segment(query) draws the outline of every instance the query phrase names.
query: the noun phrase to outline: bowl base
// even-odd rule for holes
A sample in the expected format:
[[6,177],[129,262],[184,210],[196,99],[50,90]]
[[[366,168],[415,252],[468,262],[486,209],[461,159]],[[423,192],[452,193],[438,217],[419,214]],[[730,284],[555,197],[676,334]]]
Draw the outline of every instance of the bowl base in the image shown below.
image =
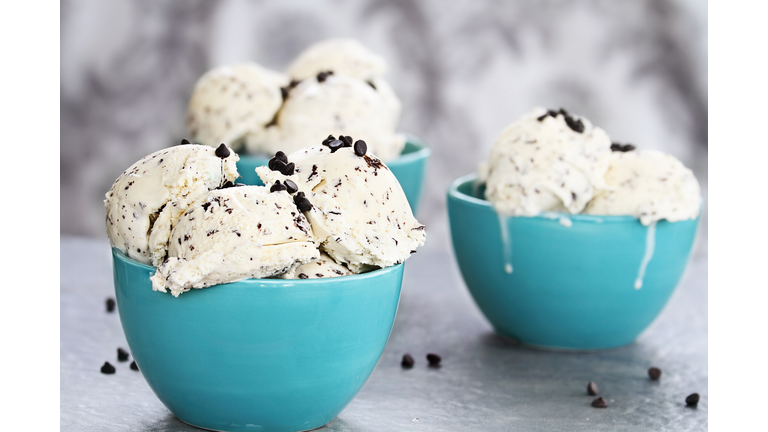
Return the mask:
[[613,347],[597,348],[579,348],[543,345],[525,342],[513,336],[506,335],[495,329],[495,335],[508,344],[538,351],[558,352],[567,353],[588,353],[603,352],[621,349],[628,347],[634,344],[636,340],[626,344]]
[[[176,416],[175,417],[183,423],[199,429],[204,430],[216,432],[232,432],[247,431],[251,431],[262,430],[260,429],[249,427],[239,427],[236,429],[226,429],[228,430],[220,429],[212,429],[196,425],[192,423],[183,420]],[[337,419],[335,418],[323,425],[308,429],[304,429],[299,431],[292,431],[295,432],[306,432],[319,429],[329,425]]]

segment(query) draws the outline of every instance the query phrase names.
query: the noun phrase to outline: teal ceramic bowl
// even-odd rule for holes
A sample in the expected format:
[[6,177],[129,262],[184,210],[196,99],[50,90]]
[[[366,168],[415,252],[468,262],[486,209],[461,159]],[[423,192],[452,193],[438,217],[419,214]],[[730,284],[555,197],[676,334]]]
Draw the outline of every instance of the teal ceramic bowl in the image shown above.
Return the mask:
[[447,202],[453,248],[463,278],[476,303],[498,334],[513,338],[526,345],[560,350],[595,350],[619,347],[632,343],[651,323],[664,307],[677,285],[689,260],[700,219],[672,223],[661,220],[653,226],[643,226],[636,218],[628,216],[598,216],[549,213],[534,217],[500,217],[474,186],[475,174],[456,179],[448,190]]
[[153,291],[149,278],[156,269],[126,257],[120,250],[113,249],[113,270],[117,304],[123,329],[132,354],[148,384],[163,404],[181,421],[202,428],[221,431],[302,431],[320,427],[331,422],[354,397],[369,377],[382,353],[391,331],[398,306],[403,270],[403,264],[363,274],[336,278],[299,280],[253,279],[191,291],[174,298],[171,294]]
[[[398,180],[406,196],[414,214],[416,214],[422,190],[427,161],[431,151],[422,140],[412,135],[406,134],[407,140],[400,157],[387,163],[386,164]],[[266,158],[246,155],[240,155],[240,159],[237,163],[237,169],[241,176],[240,182],[250,185],[264,185],[255,172],[255,168],[267,164],[270,158]]]

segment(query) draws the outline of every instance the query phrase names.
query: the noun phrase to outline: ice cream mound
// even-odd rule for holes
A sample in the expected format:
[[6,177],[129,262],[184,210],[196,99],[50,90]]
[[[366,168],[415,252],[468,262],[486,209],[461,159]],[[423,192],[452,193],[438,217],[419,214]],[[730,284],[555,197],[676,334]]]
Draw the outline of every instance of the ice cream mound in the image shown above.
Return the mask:
[[107,195],[107,231],[111,244],[131,257],[158,267],[151,279],[155,291],[170,291],[175,297],[188,290],[251,278],[309,278],[346,276],[403,263],[425,240],[424,226],[416,221],[399,183],[382,161],[368,152],[365,140],[352,141],[350,136],[329,137],[321,145],[301,150],[288,156],[279,151],[259,173],[267,186],[248,186],[232,183],[239,176],[234,165],[238,156],[224,145],[216,149],[200,145],[182,145],[159,151],[142,159],[119,177]]
[[285,73],[268,70],[254,63],[220,67],[212,70],[201,77],[195,86],[188,108],[187,127],[195,141],[215,147],[223,142],[237,150],[244,150],[252,154],[273,154],[277,151],[290,153],[305,147],[307,142],[319,142],[326,134],[365,136],[371,151],[386,162],[399,156],[405,145],[405,136],[395,132],[402,105],[391,87],[382,77],[387,69],[386,62],[357,41],[349,39],[329,39],[310,46],[296,58]]
[[557,110],[536,108],[506,128],[498,137],[491,150],[489,158],[479,166],[479,181],[486,183],[485,198],[492,203],[499,214],[510,216],[532,216],[550,211],[575,214],[582,213],[596,215],[630,215],[638,218],[645,225],[664,219],[672,222],[697,218],[700,206],[700,188],[692,172],[673,156],[650,150],[636,151],[634,146],[612,143],[608,135],[585,118],[574,115],[563,109]]

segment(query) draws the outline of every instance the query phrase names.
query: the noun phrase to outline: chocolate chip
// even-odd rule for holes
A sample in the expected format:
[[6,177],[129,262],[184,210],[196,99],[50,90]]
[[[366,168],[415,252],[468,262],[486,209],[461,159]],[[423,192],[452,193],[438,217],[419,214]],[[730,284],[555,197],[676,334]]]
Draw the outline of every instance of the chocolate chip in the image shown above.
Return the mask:
[[297,207],[300,211],[305,212],[309,211],[313,208],[311,203],[307,198],[303,196],[299,196],[297,193],[294,197],[294,202]]
[[328,143],[328,147],[330,148],[332,153],[333,153],[344,146],[344,142],[340,139],[336,139]]
[[274,157],[269,160],[268,165],[271,171],[281,171],[285,168],[287,164],[281,160],[277,159]]
[[595,399],[591,402],[592,407],[600,408],[604,408],[608,407],[608,403],[606,399],[603,397],[599,397]]
[[410,354],[404,354],[402,358],[401,365],[404,368],[410,368],[415,364],[415,360],[413,358]]
[[627,144],[623,146],[621,150],[623,152],[627,152],[635,150],[636,147],[633,145],[631,144]]
[[130,365],[130,369],[131,369],[135,371],[139,371],[139,369],[135,361],[132,361]]
[[116,303],[114,299],[112,298],[107,298],[106,301],[106,308],[107,312],[113,312],[115,308]]
[[590,395],[594,396],[599,394],[599,389],[598,385],[595,382],[591,381],[588,384],[587,389],[587,393]]
[[547,117],[548,117],[549,113],[546,113],[542,115],[537,118],[537,121],[541,122],[542,121]]
[[223,159],[228,157],[229,155],[230,157],[230,151],[224,143],[221,143],[219,147],[215,150],[215,155]]
[[354,150],[355,154],[361,157],[365,155],[367,151],[367,145],[364,140],[359,140],[354,143]]
[[103,366],[101,368],[101,373],[108,374],[114,374],[116,370],[115,367],[108,362],[105,362]]
[[288,97],[290,89],[289,87],[282,87],[280,88],[281,92],[281,95],[283,100],[285,101]]
[[279,171],[284,175],[289,176],[294,174],[295,169],[295,165],[292,161],[291,163],[289,163],[283,168]]
[[296,184],[292,180],[288,179],[287,178],[284,182],[286,189],[289,194],[293,194],[297,192],[298,188]]
[[686,397],[685,401],[687,406],[696,406],[698,403],[700,399],[700,395],[697,393],[693,393]]
[[271,187],[270,190],[270,192],[275,192],[288,190],[287,189],[286,185],[283,184],[282,185],[278,179]]
[[234,183],[230,181],[226,181],[220,188],[220,189],[224,189],[229,188],[234,186]]
[[439,366],[441,361],[441,357],[437,354],[429,353],[426,357],[428,361],[430,367],[435,367]]
[[338,138],[344,142],[344,147],[352,147],[353,143],[353,140],[351,136],[341,136]]
[[181,140],[181,145],[191,144],[191,142],[187,139],[185,138]]
[[308,279],[308,276],[306,274],[302,273],[301,273],[297,276],[301,279]]
[[561,114],[565,117],[569,117],[569,115],[568,113],[565,109],[561,107],[557,113],[560,114]]
[[129,357],[129,353],[128,352],[121,348],[117,348],[117,357],[118,361],[123,362],[127,361]]
[[569,116],[566,116],[565,119],[566,124],[574,131],[578,133],[583,133],[584,131],[584,126],[581,120],[576,120]]
[[317,74],[317,81],[320,82],[324,82],[328,76],[333,75],[333,72],[331,71],[324,71]]
[[651,380],[658,380],[661,376],[662,375],[662,371],[658,368],[654,367],[652,367],[648,369],[648,374]]
[[619,143],[612,143],[610,147],[611,151],[622,151],[623,146]]
[[365,82],[375,90],[377,90],[377,89],[373,82],[369,80]]
[[288,164],[288,160],[287,156],[284,152],[280,151],[277,151],[275,154],[274,158],[283,162],[286,164]]
[[336,139],[333,135],[329,135],[327,138],[322,141],[322,145],[328,146],[330,142]]
[[289,88],[294,88],[302,81],[300,81],[293,79],[292,79],[289,84]]

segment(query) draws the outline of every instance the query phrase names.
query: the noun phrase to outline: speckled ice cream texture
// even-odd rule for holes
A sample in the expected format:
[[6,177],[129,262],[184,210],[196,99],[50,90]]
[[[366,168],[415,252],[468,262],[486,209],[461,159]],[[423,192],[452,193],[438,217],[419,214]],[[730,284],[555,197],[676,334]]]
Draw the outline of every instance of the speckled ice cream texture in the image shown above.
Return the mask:
[[351,270],[344,266],[338,264],[325,253],[321,253],[319,259],[299,266],[281,275],[280,278],[287,279],[306,279],[329,278],[343,276],[348,276],[354,274]]
[[189,208],[179,219],[172,231],[168,253],[169,257],[157,270],[151,278],[154,290],[163,291],[169,289],[174,296],[193,288],[203,288],[208,286],[251,278],[263,278],[275,276],[289,271],[295,267],[319,259],[319,252],[310,226],[304,215],[296,208],[291,195],[284,191],[271,193],[268,188],[261,186],[240,186],[213,191]]
[[191,144],[177,146],[157,151],[143,158],[131,166],[115,180],[105,199],[107,232],[111,246],[118,248],[131,258],[142,263],[157,265],[165,259],[171,226],[192,203],[210,191],[221,186],[227,181],[234,181],[238,176],[236,163],[239,158],[232,150],[227,158],[216,157],[216,149],[208,146]]
[[292,79],[301,80],[317,75],[319,72],[330,71],[364,81],[380,78],[387,70],[387,65],[384,59],[371,51],[354,39],[335,38],[317,42],[301,52],[289,67],[287,73]]
[[320,82],[316,76],[305,79],[289,92],[288,96],[276,117],[276,125],[267,128],[263,136],[254,137],[249,141],[250,151],[261,149],[270,154],[280,151],[290,153],[306,147],[308,143],[319,143],[329,134],[338,135],[347,135],[356,139],[364,137],[370,151],[386,162],[399,156],[405,144],[405,136],[396,132],[401,106],[399,101],[390,87],[385,81],[378,79],[373,80],[372,85],[364,81],[340,74],[333,73]]
[[587,206],[583,213],[597,215],[631,215],[639,218],[642,224],[647,225],[659,220],[665,219],[671,222],[693,219],[698,216],[701,204],[700,187],[692,172],[673,156],[652,150],[617,152],[611,154],[609,168],[605,176],[606,189],[596,196]]
[[601,129],[594,126],[585,118],[571,115],[573,119],[581,121],[583,132],[577,132],[567,125],[565,115],[550,116],[545,108],[536,108],[506,128],[498,137],[492,148],[487,162],[480,165],[479,180],[486,182],[485,196],[500,214],[511,216],[532,216],[544,211],[556,211],[574,213],[580,213],[590,200],[605,187],[604,175],[608,169],[611,142],[607,134]]
[[404,193],[396,178],[380,160],[373,155],[357,156],[351,147],[342,148],[333,153],[327,146],[313,146],[288,155],[288,161],[295,164],[294,175],[286,176],[277,171],[272,171],[266,166],[259,167],[255,170],[266,185],[272,185],[278,180],[292,179],[311,202],[312,207],[306,214],[312,226],[313,232],[322,249],[336,262],[349,268],[356,273],[379,267],[387,267],[401,263],[410,256],[411,252],[425,243],[425,228],[415,219]]
[[270,122],[282,103],[281,87],[288,84],[288,79],[285,75],[262,67],[254,63],[245,63],[215,68],[209,71],[198,80],[193,90],[187,109],[187,129],[196,142],[214,146],[224,143],[238,150],[249,136],[263,134],[265,126]]

